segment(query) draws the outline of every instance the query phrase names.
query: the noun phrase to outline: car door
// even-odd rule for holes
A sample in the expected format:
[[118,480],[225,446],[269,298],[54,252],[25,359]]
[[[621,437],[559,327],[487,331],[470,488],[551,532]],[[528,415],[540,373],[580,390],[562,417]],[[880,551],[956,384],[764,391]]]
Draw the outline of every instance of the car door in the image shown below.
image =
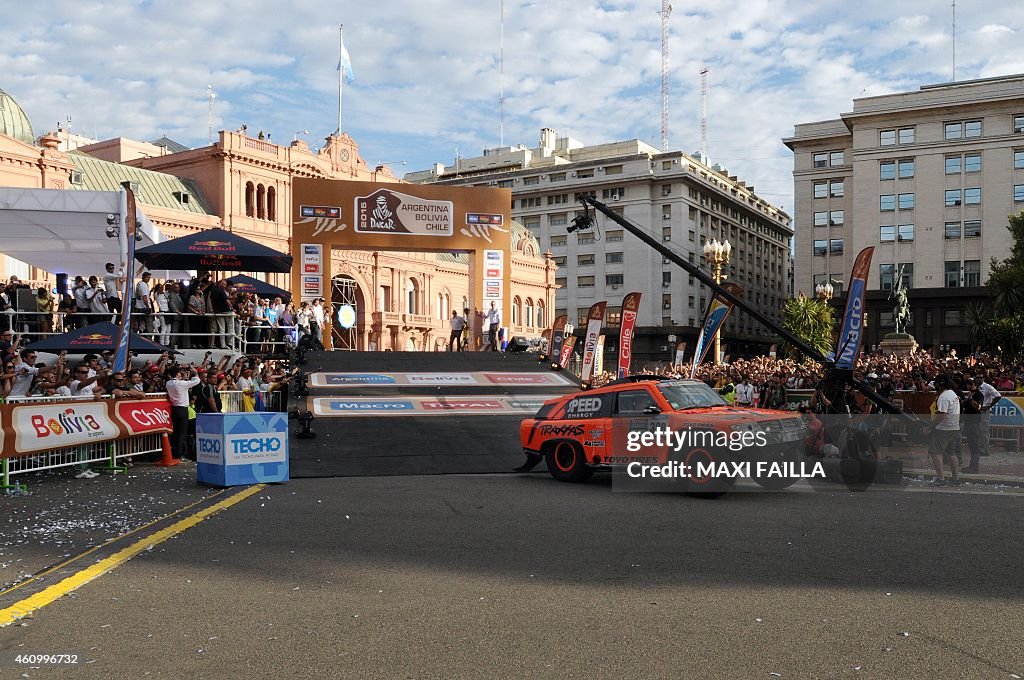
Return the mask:
[[661,413],[659,405],[650,390],[644,384],[632,388],[619,390],[610,420],[610,434],[613,445],[610,453],[612,462],[616,464],[626,464],[635,460],[644,463],[655,463],[665,459],[666,447],[654,445],[656,430],[667,427],[668,417]]

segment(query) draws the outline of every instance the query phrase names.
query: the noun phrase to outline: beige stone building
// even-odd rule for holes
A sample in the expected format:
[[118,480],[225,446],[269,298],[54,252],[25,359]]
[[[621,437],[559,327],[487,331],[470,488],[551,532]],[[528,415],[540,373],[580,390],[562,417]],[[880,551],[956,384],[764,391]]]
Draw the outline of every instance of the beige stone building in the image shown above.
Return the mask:
[[782,141],[793,150],[796,227],[795,288],[811,295],[816,284],[831,281],[836,288],[845,289],[855,256],[866,246],[876,247],[868,284],[868,344],[878,344],[883,334],[892,330],[892,303],[887,300],[894,278],[902,265],[903,280],[908,287],[912,316],[908,330],[927,348],[949,345],[967,350],[966,305],[986,301],[984,287],[992,258],[1003,259],[1011,246],[1006,217],[1024,209],[1024,75],[925,86],[916,91],[854,99],[853,110],[837,119],[796,125],[793,136]]
[[[326,138],[323,148],[312,150],[300,139],[283,146],[243,131],[222,131],[214,144],[192,150],[165,138],[150,143],[122,138],[94,141],[58,132],[35,139],[28,117],[12,98],[0,91],[0,186],[73,190],[116,191],[125,180],[133,183],[143,212],[165,236],[172,237],[220,226],[284,252],[289,252],[292,178],[305,177],[399,183],[387,165],[370,168],[359,154],[358,144],[346,134]],[[358,302],[356,326],[346,331],[335,325],[335,345],[352,349],[432,350],[448,339],[450,311],[461,311],[468,296],[470,268],[465,254],[335,250],[331,255],[331,297],[345,295]],[[555,265],[544,256],[536,239],[520,226],[513,224],[512,293],[520,307],[512,313],[517,320],[510,329],[511,333],[537,339],[550,322],[549,310],[554,306]],[[0,276],[5,280],[12,274],[36,284],[54,281],[52,274],[0,255]],[[288,274],[259,275],[272,283],[289,290]],[[394,285],[373,287],[373,280],[392,280]],[[396,324],[386,313],[404,312]],[[66,272],[89,275],[98,272]]]
[[[637,361],[671,361],[677,342],[689,342],[692,350],[708,299],[708,289],[606,217],[599,215],[597,230],[568,234],[566,228],[581,209],[578,196],[588,193],[657,237],[689,261],[704,266],[703,245],[709,239],[728,239],[733,247],[731,261],[723,273],[744,288],[746,298],[768,317],[778,319],[780,304],[789,296],[791,232],[789,215],[758,197],[753,188],[721,166],[707,166],[700,158],[677,151],[662,152],[637,139],[590,146],[545,127],[536,148],[521,146],[485,150],[484,155],[404,175],[411,182],[507,187],[513,192],[512,214],[550,251],[558,267],[555,315],[565,313],[578,328],[584,326],[587,311],[594,302],[608,300],[606,323],[610,331],[605,355],[615,358],[622,297],[635,290],[643,293],[633,354]],[[736,355],[766,353],[773,340],[767,331],[743,313],[731,314],[723,332],[724,353]]]

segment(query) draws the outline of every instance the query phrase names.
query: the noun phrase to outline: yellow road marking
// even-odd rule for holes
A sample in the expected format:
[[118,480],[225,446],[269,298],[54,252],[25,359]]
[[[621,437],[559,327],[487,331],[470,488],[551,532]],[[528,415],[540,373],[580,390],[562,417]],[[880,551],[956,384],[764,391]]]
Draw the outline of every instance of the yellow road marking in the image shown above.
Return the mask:
[[195,525],[213,515],[263,490],[266,485],[260,484],[245,489],[210,507],[206,508],[128,546],[110,556],[43,590],[0,611],[0,627],[4,627],[49,604],[103,574],[114,569],[144,551]]

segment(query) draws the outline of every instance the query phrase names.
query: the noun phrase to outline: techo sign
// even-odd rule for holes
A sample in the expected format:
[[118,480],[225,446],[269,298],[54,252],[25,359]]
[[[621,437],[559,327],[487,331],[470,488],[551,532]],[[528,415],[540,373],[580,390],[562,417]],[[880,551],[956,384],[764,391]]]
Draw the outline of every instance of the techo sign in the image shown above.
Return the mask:
[[287,444],[284,433],[260,433],[228,435],[224,437],[224,461],[226,465],[238,465],[258,463],[281,462],[286,461],[286,448]]

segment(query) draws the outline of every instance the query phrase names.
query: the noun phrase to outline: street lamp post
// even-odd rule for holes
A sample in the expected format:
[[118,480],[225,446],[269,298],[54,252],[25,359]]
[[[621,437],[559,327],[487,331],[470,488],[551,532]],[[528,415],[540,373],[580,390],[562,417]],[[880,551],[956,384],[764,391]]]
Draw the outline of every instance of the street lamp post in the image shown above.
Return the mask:
[[[722,272],[723,266],[728,265],[732,247],[728,240],[721,242],[715,239],[705,243],[703,250],[705,259],[712,267],[713,279],[718,285],[727,278]],[[720,333],[721,328],[715,333],[714,344],[714,365],[721,365]]]
[[834,288],[831,283],[827,282],[823,284],[819,284],[815,286],[815,294],[818,299],[823,301],[827,304],[832,298],[834,294]]

